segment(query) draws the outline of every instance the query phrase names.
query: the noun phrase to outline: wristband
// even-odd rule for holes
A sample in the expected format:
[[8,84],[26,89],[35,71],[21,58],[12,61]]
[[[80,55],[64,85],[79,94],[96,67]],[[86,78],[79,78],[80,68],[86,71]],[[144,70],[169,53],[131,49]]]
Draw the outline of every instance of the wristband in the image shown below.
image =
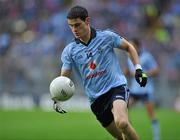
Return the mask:
[[142,68],[140,64],[136,64],[135,67],[136,71],[137,69],[141,69],[142,71]]

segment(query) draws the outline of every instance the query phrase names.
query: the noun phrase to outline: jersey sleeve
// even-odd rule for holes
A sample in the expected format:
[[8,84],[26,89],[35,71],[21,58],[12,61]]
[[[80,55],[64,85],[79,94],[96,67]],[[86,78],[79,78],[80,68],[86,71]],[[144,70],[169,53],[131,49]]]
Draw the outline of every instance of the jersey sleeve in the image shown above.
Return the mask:
[[69,56],[71,56],[70,53],[70,49],[67,45],[67,48],[66,46],[62,53],[61,57],[62,65],[62,69],[65,70],[71,70],[72,68],[72,58]]
[[123,39],[123,37],[122,37],[116,33],[112,31],[108,31],[108,32],[112,39],[113,43],[113,48],[119,48],[121,46]]

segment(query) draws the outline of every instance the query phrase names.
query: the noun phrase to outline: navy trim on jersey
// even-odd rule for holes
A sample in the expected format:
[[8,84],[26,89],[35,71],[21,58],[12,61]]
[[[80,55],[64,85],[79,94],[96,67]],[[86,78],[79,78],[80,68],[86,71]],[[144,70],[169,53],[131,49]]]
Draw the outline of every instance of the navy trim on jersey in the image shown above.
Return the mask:
[[87,44],[81,41],[80,39],[76,38],[74,39],[77,44],[81,43],[82,44],[86,46],[88,46],[90,43],[92,39],[96,37],[96,30],[95,29],[91,27],[91,35],[89,40]]

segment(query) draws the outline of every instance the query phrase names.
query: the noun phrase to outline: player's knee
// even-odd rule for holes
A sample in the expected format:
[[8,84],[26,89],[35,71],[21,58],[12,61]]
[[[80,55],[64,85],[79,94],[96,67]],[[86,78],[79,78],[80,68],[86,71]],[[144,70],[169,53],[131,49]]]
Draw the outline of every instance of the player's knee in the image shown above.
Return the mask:
[[120,120],[115,120],[115,123],[118,129],[119,129],[123,132],[128,126],[128,120],[126,119],[122,119]]

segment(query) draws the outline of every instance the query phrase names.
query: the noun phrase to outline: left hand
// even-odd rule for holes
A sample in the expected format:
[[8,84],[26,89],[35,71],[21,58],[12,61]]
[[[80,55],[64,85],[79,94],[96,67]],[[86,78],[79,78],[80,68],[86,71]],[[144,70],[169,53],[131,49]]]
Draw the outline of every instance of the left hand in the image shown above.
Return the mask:
[[55,101],[54,100],[53,108],[55,111],[62,114],[67,113],[61,106],[60,103],[59,103]]
[[141,87],[145,87],[147,82],[147,75],[141,70],[143,69],[136,69],[135,76],[136,81],[138,82]]

